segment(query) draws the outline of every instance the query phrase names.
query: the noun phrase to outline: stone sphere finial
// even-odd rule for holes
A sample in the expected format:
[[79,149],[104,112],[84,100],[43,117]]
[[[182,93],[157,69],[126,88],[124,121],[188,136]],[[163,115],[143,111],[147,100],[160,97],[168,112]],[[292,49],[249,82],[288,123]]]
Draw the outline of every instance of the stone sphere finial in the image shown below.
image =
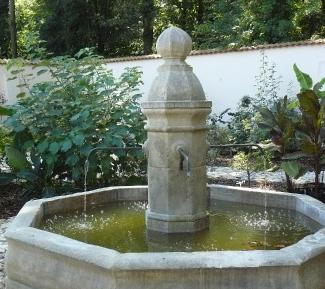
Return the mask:
[[177,27],[172,26],[162,32],[157,41],[156,47],[159,54],[165,59],[171,58],[174,59],[185,59],[190,53],[192,49],[192,41],[190,36],[183,30]]

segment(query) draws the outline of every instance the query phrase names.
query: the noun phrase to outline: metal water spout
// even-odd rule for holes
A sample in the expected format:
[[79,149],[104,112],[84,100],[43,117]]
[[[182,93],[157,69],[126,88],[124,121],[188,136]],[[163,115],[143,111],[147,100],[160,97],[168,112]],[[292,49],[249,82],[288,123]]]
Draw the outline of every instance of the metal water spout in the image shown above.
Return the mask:
[[[187,176],[191,176],[191,170],[189,157],[188,153],[185,152],[183,148],[179,147],[178,150],[178,151],[180,154],[180,170],[184,170],[184,167],[186,167],[186,170]],[[185,166],[184,164],[185,161]]]
[[200,82],[193,72],[192,68],[185,61],[192,48],[192,40],[186,32],[176,27],[170,27],[161,34],[157,41],[157,51],[162,57],[164,62],[158,69],[158,74],[152,84],[148,97],[148,101],[142,103],[142,110],[147,118],[146,130],[148,131],[148,138],[145,145],[145,149],[148,157],[148,194],[149,208],[146,213],[146,224],[148,230],[171,233],[178,232],[194,232],[208,228],[207,197],[206,155],[208,147],[206,140],[206,119],[211,110],[211,102],[207,101]]

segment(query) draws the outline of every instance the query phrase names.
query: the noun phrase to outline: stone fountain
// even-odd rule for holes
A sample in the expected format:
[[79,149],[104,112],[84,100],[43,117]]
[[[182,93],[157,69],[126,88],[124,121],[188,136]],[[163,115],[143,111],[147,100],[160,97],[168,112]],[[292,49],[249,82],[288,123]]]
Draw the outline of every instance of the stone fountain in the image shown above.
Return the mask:
[[207,211],[208,203],[226,201],[284,209],[303,214],[318,223],[321,227],[325,227],[325,205],[308,196],[255,189],[240,188],[217,185],[206,185],[206,175],[205,158],[207,150],[205,120],[210,111],[211,103],[206,100],[200,83],[184,60],[191,50],[191,39],[185,32],[173,26],[163,32],[157,41],[157,49],[165,61],[159,68],[158,75],[153,84],[147,101],[142,104],[143,111],[148,120],[147,126],[148,138],[144,148],[148,158],[148,186],[112,187],[65,196],[28,202],[19,213],[7,232],[8,250],[6,257],[7,289],[192,289],[325,289],[325,228],[321,229],[292,245],[280,250],[227,251],[122,253],[116,250],[93,245],[40,229],[40,222],[49,216],[62,214],[76,210],[82,210],[85,201],[90,206],[131,201],[148,201],[149,206],[146,212],[146,225],[149,232],[154,232],[167,237],[176,233],[191,233],[208,230],[209,218]]
[[190,66],[185,61],[192,48],[192,41],[188,34],[179,28],[171,27],[164,31],[157,40],[157,51],[166,62],[158,68],[158,74],[153,83],[148,96],[148,101],[142,104],[143,112],[148,120],[146,128],[148,132],[148,139],[145,144],[145,148],[148,159],[148,174],[149,208],[146,215],[146,225],[149,230],[171,233],[180,232],[194,232],[208,228],[207,199],[206,154],[209,146],[206,141],[206,118],[211,110],[211,102],[207,101],[201,85]]

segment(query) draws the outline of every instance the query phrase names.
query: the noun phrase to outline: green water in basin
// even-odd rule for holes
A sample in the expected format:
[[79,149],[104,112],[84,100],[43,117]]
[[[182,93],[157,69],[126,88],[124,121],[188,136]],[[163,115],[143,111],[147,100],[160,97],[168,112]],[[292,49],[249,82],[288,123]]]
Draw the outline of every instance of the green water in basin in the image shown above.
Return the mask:
[[86,216],[82,211],[76,211],[66,214],[49,216],[43,220],[40,229],[55,233],[91,244],[109,248],[122,252],[154,252],[177,251],[187,252],[196,251],[229,250],[251,250],[258,249],[263,250],[280,249],[290,245],[321,228],[319,224],[307,217],[297,212],[278,208],[267,208],[266,215],[263,207],[216,200],[211,202],[209,211],[210,217],[210,228],[204,231],[192,234],[167,234],[145,231],[145,210],[148,204],[144,202],[117,202],[88,208]]

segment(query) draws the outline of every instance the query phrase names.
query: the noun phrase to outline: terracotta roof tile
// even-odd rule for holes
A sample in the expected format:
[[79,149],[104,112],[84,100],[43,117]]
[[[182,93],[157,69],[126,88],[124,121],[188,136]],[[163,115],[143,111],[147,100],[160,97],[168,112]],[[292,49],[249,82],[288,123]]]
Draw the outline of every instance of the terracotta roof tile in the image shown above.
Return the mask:
[[[293,42],[287,42],[272,44],[268,44],[246,47],[233,48],[219,49],[221,48],[202,50],[195,50],[191,52],[191,56],[201,55],[216,54],[246,51],[256,50],[271,49],[302,46],[325,45],[325,39],[319,39],[317,40],[309,40]],[[106,63],[122,62],[126,61],[141,60],[156,59],[161,57],[156,54],[151,55],[137,56],[122,57],[106,59]]]
[[[286,42],[273,44],[255,45],[257,46],[243,47],[232,48],[220,49],[221,48],[202,50],[195,50],[191,52],[191,56],[202,55],[216,54],[247,51],[255,50],[272,49],[302,46],[325,45],[325,39],[319,39],[317,40],[309,40],[293,42]],[[158,59],[161,57],[156,54],[151,55],[135,56],[121,57],[104,59],[106,63],[123,62],[127,61],[140,60]],[[6,64],[8,60],[4,59],[0,59],[0,64]]]

